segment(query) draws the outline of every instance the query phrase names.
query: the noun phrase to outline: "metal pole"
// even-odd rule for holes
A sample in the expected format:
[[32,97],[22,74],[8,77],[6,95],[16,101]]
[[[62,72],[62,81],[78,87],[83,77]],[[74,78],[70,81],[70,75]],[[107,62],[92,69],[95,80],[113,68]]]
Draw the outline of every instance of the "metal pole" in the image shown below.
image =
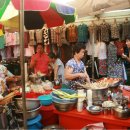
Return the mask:
[[94,29],[92,32],[92,81],[94,81]]
[[21,70],[21,74],[22,80],[21,78],[22,86],[22,96],[23,110],[24,124],[24,129],[27,129],[27,124],[26,120],[27,122],[26,111],[26,105],[25,90],[25,75],[24,64],[25,60],[24,55],[24,0],[21,0],[20,3],[20,51],[21,49],[20,54],[20,60]]

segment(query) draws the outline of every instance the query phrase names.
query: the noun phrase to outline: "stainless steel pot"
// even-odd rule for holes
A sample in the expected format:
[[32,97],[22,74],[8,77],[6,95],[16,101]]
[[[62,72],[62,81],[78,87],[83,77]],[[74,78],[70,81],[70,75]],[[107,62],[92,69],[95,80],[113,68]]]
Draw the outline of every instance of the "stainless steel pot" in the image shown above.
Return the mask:
[[116,107],[115,109],[114,107],[114,116],[121,119],[126,119],[130,118],[130,109],[128,108],[124,108],[124,109],[120,107]]
[[105,88],[101,89],[92,89],[92,95],[93,105],[101,105],[103,102],[104,101],[108,100],[107,99],[108,88]]
[[[26,107],[27,111],[36,109],[37,108],[40,106],[40,101],[36,98],[26,98]],[[23,107],[22,98],[14,98],[15,104],[18,109],[22,111],[23,109]]]

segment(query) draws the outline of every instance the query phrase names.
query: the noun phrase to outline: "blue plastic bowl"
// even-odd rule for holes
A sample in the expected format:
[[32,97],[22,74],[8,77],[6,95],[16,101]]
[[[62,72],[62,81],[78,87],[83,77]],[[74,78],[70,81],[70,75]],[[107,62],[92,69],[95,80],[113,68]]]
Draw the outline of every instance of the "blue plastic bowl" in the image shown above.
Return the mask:
[[49,93],[48,95],[42,95],[37,98],[40,100],[40,104],[46,106],[50,105],[51,103],[52,105],[52,97]]
[[42,118],[43,117],[39,114],[38,116],[32,119],[28,120],[27,121],[27,126],[28,130],[40,130],[44,127],[43,126],[40,122],[40,121]]
[[[67,99],[68,98],[63,99],[61,98],[56,94],[52,92],[51,94],[52,98],[53,103],[54,102],[63,103],[70,103],[68,102],[72,103],[75,103],[77,100],[77,98]],[[77,92],[76,91],[71,89],[60,89],[63,91],[69,94],[73,94]]]

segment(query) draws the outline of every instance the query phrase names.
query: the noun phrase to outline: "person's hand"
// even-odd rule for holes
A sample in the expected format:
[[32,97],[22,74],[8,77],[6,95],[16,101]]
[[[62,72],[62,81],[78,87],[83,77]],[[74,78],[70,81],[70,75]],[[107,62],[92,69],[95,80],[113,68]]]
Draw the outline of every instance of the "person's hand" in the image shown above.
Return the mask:
[[87,78],[87,74],[85,73],[79,73],[79,77],[82,78]]
[[57,80],[57,77],[54,77],[54,81]]
[[128,56],[123,53],[122,56],[122,58],[126,59],[127,57]]
[[14,81],[15,82],[19,81],[20,79],[21,81],[21,76],[13,76],[9,78],[11,79],[10,80]]

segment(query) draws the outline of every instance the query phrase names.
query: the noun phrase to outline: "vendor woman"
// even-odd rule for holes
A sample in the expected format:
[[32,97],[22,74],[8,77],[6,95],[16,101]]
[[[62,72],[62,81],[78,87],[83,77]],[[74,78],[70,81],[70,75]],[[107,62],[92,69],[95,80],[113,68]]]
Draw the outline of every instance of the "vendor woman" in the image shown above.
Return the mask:
[[84,56],[85,50],[85,46],[84,44],[80,44],[78,43],[74,46],[73,51],[73,58],[69,60],[66,64],[65,69],[65,78],[67,81],[69,86],[73,89],[77,89],[75,83],[75,81],[81,83],[86,82],[90,82],[90,79],[88,74],[87,74],[85,66],[83,62],[82,63],[82,59]]
[[130,61],[130,35],[126,37],[126,44],[128,48],[129,52],[129,56],[128,56],[124,54],[122,54],[122,58],[126,59],[129,63]]

